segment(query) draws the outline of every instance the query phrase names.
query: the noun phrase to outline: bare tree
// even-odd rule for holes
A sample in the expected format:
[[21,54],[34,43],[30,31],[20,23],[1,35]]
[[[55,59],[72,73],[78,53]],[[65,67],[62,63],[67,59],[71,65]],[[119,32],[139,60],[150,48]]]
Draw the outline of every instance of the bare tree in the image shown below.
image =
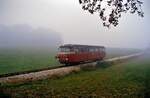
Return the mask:
[[103,25],[107,27],[110,27],[110,25],[117,26],[119,21],[119,19],[122,15],[122,13],[126,13],[129,12],[133,14],[136,13],[141,17],[144,17],[144,12],[143,12],[141,7],[143,3],[141,0],[79,0],[79,2],[82,6],[82,9],[85,10],[86,10],[92,14],[97,13],[98,13],[100,18],[103,22]]

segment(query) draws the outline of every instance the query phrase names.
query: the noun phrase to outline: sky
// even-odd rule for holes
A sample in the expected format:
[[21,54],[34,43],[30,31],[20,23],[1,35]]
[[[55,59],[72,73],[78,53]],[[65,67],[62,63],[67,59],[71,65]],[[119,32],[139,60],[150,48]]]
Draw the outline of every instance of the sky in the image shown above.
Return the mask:
[[83,10],[79,4],[78,0],[0,0],[0,24],[9,25],[22,24],[26,24],[31,26],[34,28],[44,27],[45,28],[49,28],[55,31],[60,33],[62,36],[64,44],[78,44],[99,45],[103,45],[107,47],[133,48],[145,48],[149,46],[150,44],[150,29],[149,25],[150,19],[150,10],[149,12],[150,6],[150,1],[148,0],[143,0],[144,3],[143,8],[145,14],[143,19],[137,16],[139,15],[135,14],[131,15],[132,14],[123,14],[123,16],[119,20],[119,24],[117,27],[113,27],[113,26],[109,29],[105,27],[103,27],[102,22],[99,18],[97,14],[92,15],[89,13]]

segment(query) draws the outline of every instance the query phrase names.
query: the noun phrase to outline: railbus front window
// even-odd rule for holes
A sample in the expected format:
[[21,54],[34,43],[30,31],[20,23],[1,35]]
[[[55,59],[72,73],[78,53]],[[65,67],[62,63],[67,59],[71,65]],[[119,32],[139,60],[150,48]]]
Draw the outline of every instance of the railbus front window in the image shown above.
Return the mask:
[[59,51],[62,52],[70,52],[72,50],[69,48],[59,48]]

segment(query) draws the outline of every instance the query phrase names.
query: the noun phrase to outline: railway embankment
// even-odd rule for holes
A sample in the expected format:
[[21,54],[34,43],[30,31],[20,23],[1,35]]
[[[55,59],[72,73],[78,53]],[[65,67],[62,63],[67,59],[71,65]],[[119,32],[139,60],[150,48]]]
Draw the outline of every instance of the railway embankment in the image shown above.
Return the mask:
[[[72,66],[64,67],[53,69],[39,71],[35,72],[31,72],[23,74],[19,74],[15,75],[15,74],[11,76],[1,77],[0,80],[0,84],[5,84],[10,83],[8,84],[23,83],[33,81],[46,79],[51,78],[64,76],[74,72],[78,72],[85,68],[93,68],[93,67],[95,68],[101,66],[101,64],[97,64],[97,62],[91,62],[93,63],[79,64],[81,65]],[[107,59],[101,62],[105,62],[112,65],[118,63],[125,62],[127,60],[138,57],[139,56],[143,55],[143,53],[138,53],[134,54],[126,56],[117,57],[109,59]]]

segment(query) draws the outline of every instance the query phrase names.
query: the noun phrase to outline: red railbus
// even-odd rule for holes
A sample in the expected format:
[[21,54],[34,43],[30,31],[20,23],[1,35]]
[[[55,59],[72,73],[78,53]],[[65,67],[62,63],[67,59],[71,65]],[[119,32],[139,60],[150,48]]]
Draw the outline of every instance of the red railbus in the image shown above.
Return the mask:
[[95,46],[85,45],[81,45],[65,44],[67,45],[63,45],[59,47],[59,51],[56,57],[62,65],[63,64],[69,65],[72,64],[76,64],[90,62],[96,61],[103,60],[106,54],[105,51],[105,47],[103,46]]

